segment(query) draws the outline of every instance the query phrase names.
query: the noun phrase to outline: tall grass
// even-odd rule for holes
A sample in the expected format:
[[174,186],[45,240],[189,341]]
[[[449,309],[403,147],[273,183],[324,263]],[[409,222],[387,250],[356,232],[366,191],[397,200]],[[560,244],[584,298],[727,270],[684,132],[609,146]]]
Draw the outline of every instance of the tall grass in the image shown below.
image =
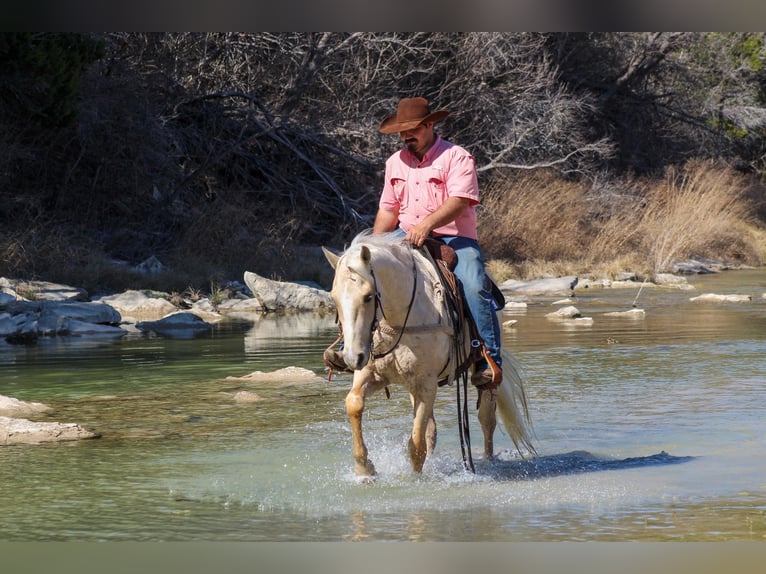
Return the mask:
[[694,255],[706,255],[738,261],[755,259],[756,255],[750,245],[753,238],[749,236],[748,227],[752,219],[750,205],[743,199],[748,189],[745,177],[736,174],[729,168],[718,168],[711,162],[692,162],[682,170],[670,169],[664,180],[651,188],[639,225],[642,238],[641,244],[649,259],[655,272],[667,271],[677,259]]
[[502,260],[491,268],[495,275],[517,275],[522,277],[600,272],[606,276],[627,270],[642,275],[671,271],[674,263],[689,257],[705,257],[733,264],[761,265],[765,257],[766,233],[756,217],[753,197],[764,197],[764,190],[753,178],[709,161],[691,161],[682,167],[669,169],[663,177],[628,178],[597,185],[567,181],[551,174],[528,174],[495,182],[488,188],[480,215],[480,238],[489,257]]
[[517,262],[540,259],[550,261],[561,259],[569,260],[581,256],[587,244],[585,229],[587,203],[584,198],[586,190],[581,184],[566,181],[549,172],[532,173],[516,178],[493,181],[483,193],[484,197],[479,214],[480,238],[487,256],[507,259]]

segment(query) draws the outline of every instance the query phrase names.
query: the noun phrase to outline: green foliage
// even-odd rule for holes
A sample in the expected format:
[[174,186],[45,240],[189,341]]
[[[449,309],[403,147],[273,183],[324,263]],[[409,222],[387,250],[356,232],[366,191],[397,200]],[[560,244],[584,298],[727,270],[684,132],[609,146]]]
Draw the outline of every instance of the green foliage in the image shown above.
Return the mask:
[[741,61],[752,70],[758,72],[763,70],[764,61],[764,56],[763,52],[764,46],[763,40],[759,35],[753,34],[746,34],[741,40],[734,45],[733,50],[733,54]]
[[7,110],[11,110],[17,118],[29,119],[43,127],[59,127],[71,124],[77,118],[77,101],[80,94],[80,74],[85,66],[103,57],[104,51],[103,43],[81,34],[73,33],[56,33],[34,34],[26,32],[0,34],[0,101]]

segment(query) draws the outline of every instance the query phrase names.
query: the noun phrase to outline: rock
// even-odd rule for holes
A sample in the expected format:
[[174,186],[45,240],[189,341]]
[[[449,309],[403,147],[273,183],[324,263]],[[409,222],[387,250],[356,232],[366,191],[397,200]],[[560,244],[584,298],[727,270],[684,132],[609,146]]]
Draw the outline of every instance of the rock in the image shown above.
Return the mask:
[[234,401],[237,403],[252,403],[259,402],[264,400],[261,396],[256,393],[248,391],[240,391],[234,394]]
[[613,280],[606,278],[601,278],[597,279],[591,278],[585,278],[580,281],[579,288],[584,289],[594,288],[615,289],[624,288],[628,289],[655,287],[656,285],[651,282],[637,282],[632,280],[618,279]]
[[65,333],[72,335],[103,335],[119,337],[124,335],[128,332],[119,326],[91,323],[86,322],[73,319],[68,319],[65,325]]
[[98,434],[88,430],[76,423],[42,422],[36,422],[21,418],[13,418],[0,416],[0,445],[33,444],[79,440],[93,438],[98,438]]
[[245,283],[259,302],[265,311],[310,311],[334,309],[334,304],[328,291],[295,283],[269,280],[254,273],[246,271],[244,275]]
[[510,279],[503,282],[498,286],[503,293],[520,293],[528,295],[549,296],[562,295],[569,296],[578,278],[575,276],[568,276],[557,278],[547,278],[532,280],[527,282]]
[[518,322],[518,321],[514,319],[512,320],[507,320],[502,323],[502,325],[504,329],[510,329],[515,327]]
[[685,277],[667,273],[657,273],[654,278],[656,284],[665,287],[671,287],[683,290],[693,290],[694,286],[690,285]]
[[580,317],[582,316],[579,310],[574,306],[568,305],[570,306],[563,307],[553,312],[547,314],[544,316],[548,318],[561,319],[568,319]]
[[545,317],[549,319],[566,322],[570,324],[585,325],[592,325],[594,320],[590,317],[583,317],[578,309],[572,305],[558,309],[557,311],[546,314]]
[[615,281],[629,281],[634,282],[638,280],[636,274],[632,272],[617,272],[615,275]]
[[87,291],[83,289],[56,283],[41,281],[12,280],[4,278],[0,278],[0,286],[4,294],[14,296],[14,299],[32,301],[88,301],[89,297]]
[[135,318],[139,320],[149,320],[158,319],[176,311],[176,307],[166,299],[161,297],[153,297],[148,295],[144,292],[135,290],[129,290],[122,293],[114,295],[101,297],[99,301],[112,307],[123,315],[127,315]]
[[17,330],[18,325],[11,314],[7,313],[0,313],[0,337],[14,334]]
[[690,301],[715,302],[728,302],[741,303],[750,302],[752,299],[750,295],[736,294],[731,294],[727,295],[711,293],[706,293],[689,299]]
[[119,312],[109,305],[98,302],[74,302],[70,303],[43,303],[41,308],[40,319],[41,322],[54,321],[64,318],[77,320],[82,322],[111,325],[116,325],[120,323],[122,318]]
[[631,310],[611,312],[604,313],[604,316],[621,317],[636,319],[640,319],[645,317],[645,313],[644,309],[640,309],[636,308]]
[[528,305],[526,302],[516,301],[507,301],[504,307],[503,306],[503,311],[513,312],[514,311],[523,310],[527,309]]
[[137,272],[145,274],[156,274],[166,270],[166,267],[156,256],[152,255],[134,267]]
[[50,410],[50,407],[42,403],[21,401],[11,397],[0,395],[0,416],[14,417],[27,416],[43,412]]
[[177,312],[155,321],[146,321],[137,323],[136,326],[140,331],[152,331],[158,334],[172,338],[185,339],[192,338],[203,332],[206,332],[212,329],[212,325],[208,323],[193,313],[189,312]]
[[102,303],[69,301],[35,301],[17,300],[6,306],[6,312],[0,314],[0,336],[9,337],[22,342],[33,342],[39,336],[66,335],[76,333],[108,333],[118,334],[122,331],[116,326],[122,319],[119,313],[111,307]]
[[9,305],[16,302],[20,298],[13,293],[11,293],[4,291],[0,291],[0,309],[5,309]]
[[218,305],[218,311],[227,315],[240,313],[242,314],[263,313],[265,310],[260,301],[254,297],[242,300],[238,299],[230,299],[223,302]]
[[256,371],[247,375],[240,377],[227,377],[226,380],[243,381],[251,382],[255,381],[260,382],[316,382],[314,381],[325,382],[324,378],[317,375],[311,370],[299,367],[291,366],[271,372]]
[[196,315],[208,323],[220,321],[224,316],[218,312],[215,307],[209,299],[205,298],[193,303],[190,309],[190,312]]
[[689,275],[696,274],[709,274],[716,273],[727,268],[724,264],[707,258],[691,258],[684,261],[680,261],[673,264],[672,269],[674,273]]

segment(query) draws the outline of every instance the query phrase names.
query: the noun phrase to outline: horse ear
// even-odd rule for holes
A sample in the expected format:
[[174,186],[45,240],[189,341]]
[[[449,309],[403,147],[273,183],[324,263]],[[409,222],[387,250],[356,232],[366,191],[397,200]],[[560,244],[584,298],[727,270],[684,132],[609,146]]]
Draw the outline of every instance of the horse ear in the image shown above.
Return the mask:
[[371,260],[371,254],[369,248],[365,245],[364,244],[361,248],[360,254],[361,258],[364,263],[369,264]]
[[332,252],[323,246],[322,245],[322,250],[326,258],[332,267],[334,269],[335,269],[340,258],[340,256]]

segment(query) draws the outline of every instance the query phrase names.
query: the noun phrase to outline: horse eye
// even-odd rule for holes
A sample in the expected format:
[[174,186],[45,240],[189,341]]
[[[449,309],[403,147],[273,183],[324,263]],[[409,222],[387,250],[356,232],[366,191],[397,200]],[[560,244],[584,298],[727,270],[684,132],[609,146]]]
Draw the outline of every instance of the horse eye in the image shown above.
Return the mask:
[[363,297],[364,304],[365,303],[369,303],[371,302],[373,298],[372,294],[368,294]]

